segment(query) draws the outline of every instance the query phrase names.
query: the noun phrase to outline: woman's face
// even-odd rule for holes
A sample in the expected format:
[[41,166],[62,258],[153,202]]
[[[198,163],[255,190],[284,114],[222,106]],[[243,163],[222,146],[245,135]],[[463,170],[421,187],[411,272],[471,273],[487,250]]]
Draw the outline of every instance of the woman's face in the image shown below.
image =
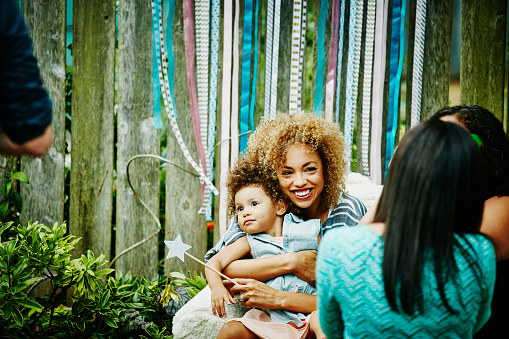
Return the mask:
[[305,144],[300,143],[290,146],[283,162],[283,166],[278,171],[278,180],[283,191],[297,207],[307,210],[309,217],[316,217],[320,211],[319,210],[320,196],[322,192],[324,185],[323,166],[322,161],[318,153]]

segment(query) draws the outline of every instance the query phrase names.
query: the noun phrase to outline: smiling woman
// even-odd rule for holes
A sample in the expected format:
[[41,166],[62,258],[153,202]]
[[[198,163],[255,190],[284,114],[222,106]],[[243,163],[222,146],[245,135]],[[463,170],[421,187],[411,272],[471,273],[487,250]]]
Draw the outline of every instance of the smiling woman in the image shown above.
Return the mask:
[[[259,126],[249,139],[245,157],[249,157],[254,165],[261,171],[267,171],[269,180],[278,184],[289,205],[288,210],[304,220],[317,219],[321,221],[320,235],[335,227],[355,226],[366,211],[364,204],[358,199],[345,193],[346,163],[344,159],[345,145],[339,126],[310,114],[282,115]],[[263,258],[236,260],[229,264],[223,272],[236,279],[239,284],[231,287],[230,294],[241,293],[245,300],[244,305],[249,308],[282,309],[297,313],[310,313],[316,310],[316,295],[277,290],[261,282],[291,273],[314,286],[315,280],[315,272],[316,250],[304,250],[297,252],[285,253]],[[223,248],[243,238],[245,234],[235,220],[216,246],[206,254],[206,260],[210,259]],[[262,323],[272,319],[250,319],[253,326],[248,328],[254,332],[268,327]]]

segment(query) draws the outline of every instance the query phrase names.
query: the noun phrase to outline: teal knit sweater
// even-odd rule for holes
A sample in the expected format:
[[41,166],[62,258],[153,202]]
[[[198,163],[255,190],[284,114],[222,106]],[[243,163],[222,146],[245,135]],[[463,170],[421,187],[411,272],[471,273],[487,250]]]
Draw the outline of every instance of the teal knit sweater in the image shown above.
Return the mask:
[[[320,323],[327,338],[471,338],[473,333],[479,330],[489,318],[491,302],[495,279],[495,255],[493,247],[487,238],[481,235],[466,235],[471,247],[457,236],[461,248],[455,248],[454,254],[460,274],[458,293],[453,282],[446,283],[445,290],[449,302],[453,308],[463,310],[458,314],[452,314],[442,305],[431,265],[424,267],[422,286],[424,301],[423,313],[411,316],[391,311],[385,296],[382,269],[384,243],[383,238],[366,226],[336,228],[327,232],[320,244],[317,261],[317,292]],[[473,269],[467,262],[463,252],[469,252],[478,260],[481,270],[481,283],[477,282]],[[460,306],[460,297],[465,307]]]

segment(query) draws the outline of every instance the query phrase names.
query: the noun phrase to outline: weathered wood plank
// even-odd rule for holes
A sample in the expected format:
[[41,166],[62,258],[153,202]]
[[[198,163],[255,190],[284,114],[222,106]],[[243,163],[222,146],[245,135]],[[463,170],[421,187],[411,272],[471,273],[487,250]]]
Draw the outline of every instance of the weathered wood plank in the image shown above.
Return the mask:
[[[201,206],[200,182],[198,177],[182,170],[168,163],[166,181],[166,228],[165,237],[169,240],[174,240],[177,234],[181,234],[183,242],[193,247],[188,252],[198,258],[203,258],[207,248],[206,240],[207,234],[206,224],[204,216],[197,213]],[[199,162],[197,153],[190,110],[190,101],[187,83],[183,25],[182,2],[177,1],[173,29],[173,42],[175,58],[175,80],[174,84],[175,106],[178,113],[177,121],[185,142],[195,162]],[[193,173],[195,172],[185,159],[173,133],[169,132],[168,138],[167,153],[168,158]],[[186,257],[185,264],[176,258],[165,260],[165,272],[180,271],[186,272],[191,271],[203,272],[203,266]]]
[[423,66],[422,90],[421,113],[421,121],[429,118],[435,111],[448,104],[450,73],[451,37],[452,31],[453,0],[445,1],[432,1],[427,3],[426,26]]
[[75,254],[85,253],[90,248],[96,255],[105,254],[109,259],[111,244],[113,158],[114,80],[115,24],[115,0],[73,0],[73,83],[71,140],[72,144],[72,164],[70,182],[70,207],[69,226],[71,234],[82,238],[75,248]]
[[462,103],[479,105],[488,109],[498,118],[502,121],[504,104],[505,51],[506,15],[507,2],[496,0],[479,1],[471,0],[463,0],[462,5],[462,24],[460,76],[460,99]]
[[35,55],[38,61],[44,85],[48,92],[53,103],[53,142],[51,147],[42,158],[20,157],[20,170],[26,173],[30,181],[30,185],[21,185],[20,190],[24,205],[20,218],[21,223],[25,223],[29,220],[37,220],[47,225],[63,222],[64,202],[64,168],[65,146],[65,11],[66,0],[35,0],[23,2],[23,11],[28,28],[33,41]]
[[[117,165],[116,236],[116,254],[157,231],[157,225],[148,212],[135,197],[127,182],[126,171],[127,163],[131,157],[140,154],[149,154],[160,155],[160,131],[154,128],[152,89],[152,14],[150,1],[142,0],[126,0],[119,3],[118,26],[118,61],[119,67],[118,84],[117,147]],[[137,193],[155,214],[159,216],[159,182],[160,178],[159,161],[152,159],[141,159],[134,162],[129,169],[130,179]],[[152,277],[157,273],[158,253],[158,242],[157,236],[119,258],[115,267],[123,272]]]

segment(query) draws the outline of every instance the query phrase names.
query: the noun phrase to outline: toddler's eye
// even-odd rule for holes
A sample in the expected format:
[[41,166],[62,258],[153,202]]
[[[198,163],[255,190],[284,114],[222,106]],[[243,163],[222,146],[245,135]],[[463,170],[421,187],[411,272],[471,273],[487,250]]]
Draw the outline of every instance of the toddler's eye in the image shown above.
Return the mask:
[[238,211],[236,212],[239,212],[243,210],[244,208],[240,206],[238,206],[236,210]]
[[252,204],[252,206],[257,206],[259,203],[255,201],[253,201]]

